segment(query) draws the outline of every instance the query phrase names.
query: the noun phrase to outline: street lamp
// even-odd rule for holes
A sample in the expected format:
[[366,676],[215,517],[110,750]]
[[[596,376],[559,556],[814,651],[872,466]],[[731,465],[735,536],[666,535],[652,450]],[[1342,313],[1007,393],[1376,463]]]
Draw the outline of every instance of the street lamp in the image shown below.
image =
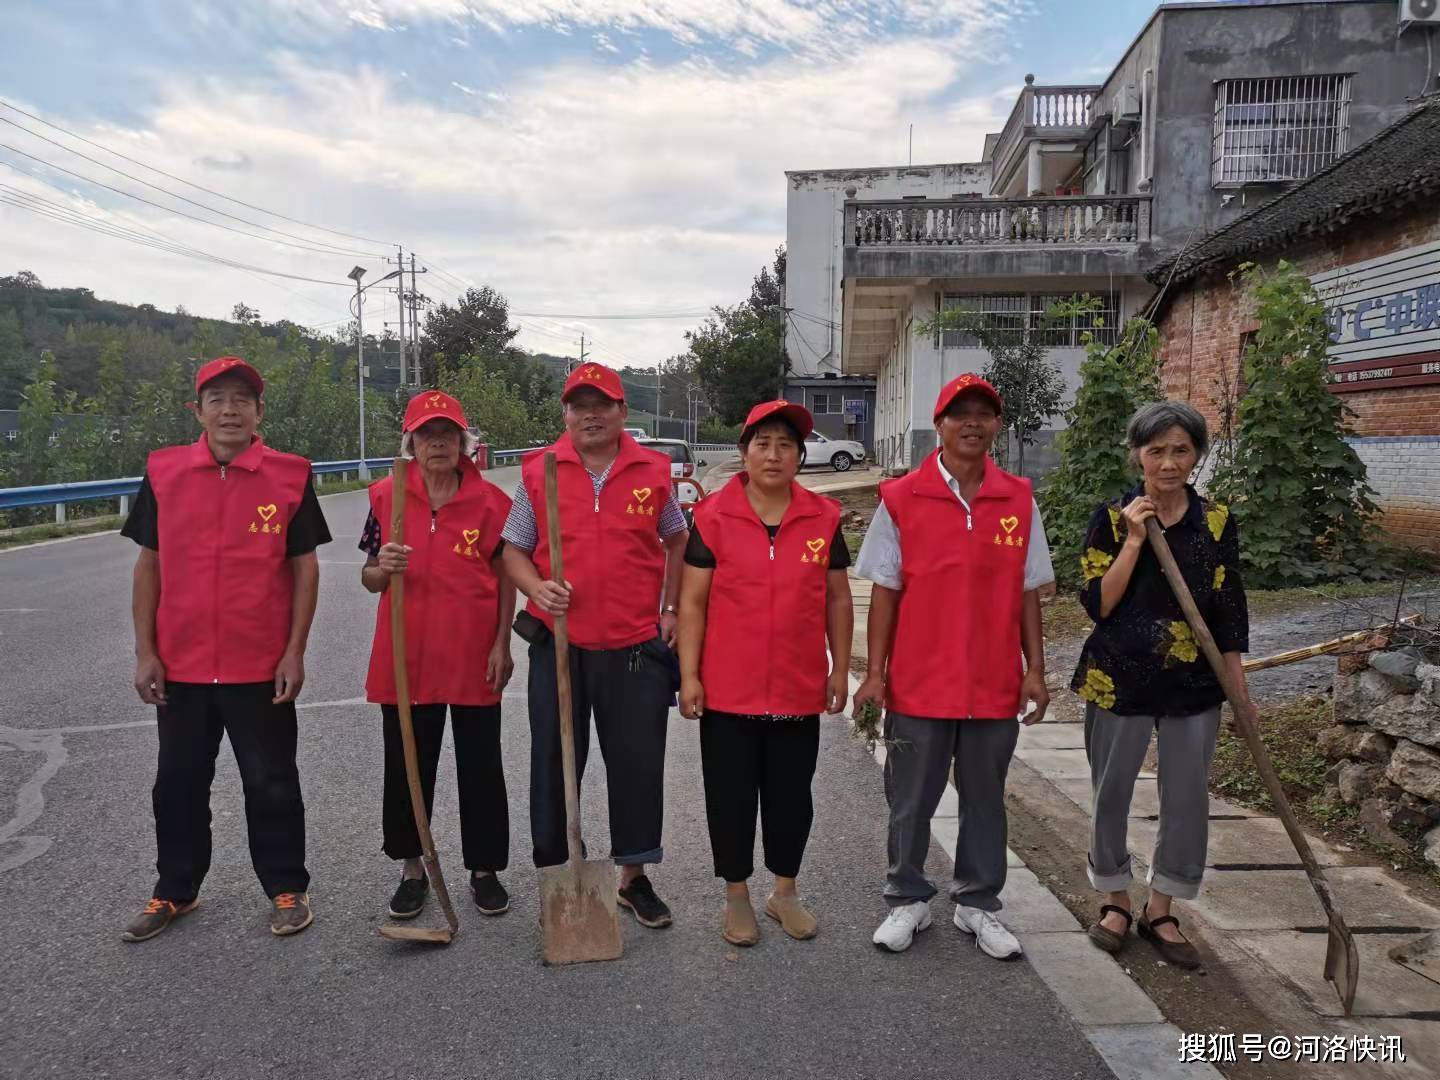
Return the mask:
[[356,265],[346,276],[356,283],[355,312],[357,323],[357,355],[359,410],[359,476],[365,480],[369,479],[366,448],[364,384],[365,370],[363,356],[363,293],[365,289],[400,275],[404,271],[396,270],[362,288],[361,280],[367,272],[366,268]]

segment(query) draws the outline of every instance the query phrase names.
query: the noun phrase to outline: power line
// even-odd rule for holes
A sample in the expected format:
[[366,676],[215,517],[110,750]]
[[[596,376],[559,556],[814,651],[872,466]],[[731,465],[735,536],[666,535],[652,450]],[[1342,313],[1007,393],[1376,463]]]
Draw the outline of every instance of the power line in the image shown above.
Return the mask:
[[[5,201],[10,205],[119,239],[125,239],[143,246],[267,276],[346,288],[344,283],[308,277],[244,263],[209,253],[166,239],[158,241],[142,236],[134,230],[127,229],[83,215],[69,208],[47,202],[16,189],[10,189],[22,199],[41,204],[38,208],[9,196]],[[1,160],[0,164],[12,165]]]
[[390,242],[352,234],[303,221],[237,199],[170,173],[107,147],[0,99],[0,107],[4,107],[63,133],[78,141],[94,147],[121,159],[198,190],[252,210],[298,225],[350,239],[389,246]]
[[[328,248],[260,235],[184,212],[152,201],[65,168],[38,156],[0,142],[0,147],[33,160],[45,166],[65,173],[80,180],[146,204],[167,213],[178,215],[203,224],[262,241],[296,248],[314,253],[329,255],[360,255],[367,258],[370,253],[357,252],[346,249]],[[74,154],[103,168],[110,168],[119,174],[142,184],[147,183],[72,150]],[[223,213],[181,196],[176,196],[162,188],[156,188],[166,194],[215,213]],[[51,142],[63,149],[68,149],[53,141],[37,135],[35,137]],[[14,123],[0,116],[0,123],[13,124]],[[255,224],[230,215],[224,214],[247,224]],[[151,188],[156,185],[145,184]],[[268,227],[259,225],[263,229]]]

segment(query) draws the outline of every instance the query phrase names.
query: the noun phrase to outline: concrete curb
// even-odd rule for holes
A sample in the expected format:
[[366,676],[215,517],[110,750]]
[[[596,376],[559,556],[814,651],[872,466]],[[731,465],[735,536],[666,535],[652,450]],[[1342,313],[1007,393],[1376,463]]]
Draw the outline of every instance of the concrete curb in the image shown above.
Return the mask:
[[[1004,922],[1020,941],[1028,963],[1055,996],[1119,1080],[1222,1079],[1222,1074],[1207,1062],[1182,1063],[1179,1058],[1180,1030],[1168,1021],[1147,994],[1130,978],[1114,958],[1091,945],[1084,928],[1012,850],[1007,850],[1009,871],[1004,897]],[[948,785],[932,823],[932,837],[953,861],[958,833],[958,795],[953,785]],[[883,767],[886,747],[876,745],[874,757]],[[860,682],[852,673],[850,680],[852,696]]]

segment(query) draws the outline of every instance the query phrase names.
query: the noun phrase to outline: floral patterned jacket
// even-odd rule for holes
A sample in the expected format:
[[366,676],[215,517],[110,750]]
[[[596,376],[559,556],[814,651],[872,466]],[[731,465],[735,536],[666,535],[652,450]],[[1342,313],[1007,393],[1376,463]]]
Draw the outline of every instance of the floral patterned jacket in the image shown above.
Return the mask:
[[[1139,485],[1119,499],[1102,504],[1091,517],[1082,554],[1081,603],[1096,625],[1084,646],[1070,687],[1084,700],[1118,715],[1186,716],[1212,708],[1224,701],[1224,693],[1200,650],[1148,543],[1143,547],[1126,592],[1110,615],[1100,619],[1101,580],[1122,548],[1126,532],[1120,509],[1144,491]],[[1241,579],[1238,532],[1227,505],[1205,499],[1187,485],[1189,504],[1184,518],[1166,530],[1166,537],[1198,606],[1222,653],[1248,651],[1248,607]]]

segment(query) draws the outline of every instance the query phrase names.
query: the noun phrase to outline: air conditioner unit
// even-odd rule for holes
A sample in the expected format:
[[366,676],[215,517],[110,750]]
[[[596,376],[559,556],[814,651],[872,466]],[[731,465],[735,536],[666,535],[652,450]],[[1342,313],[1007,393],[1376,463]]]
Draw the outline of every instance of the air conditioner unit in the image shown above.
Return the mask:
[[1414,26],[1431,27],[1440,26],[1440,0],[1400,0],[1400,25],[1402,30]]
[[1141,115],[1141,104],[1139,90],[1135,83],[1123,84],[1116,92],[1113,109],[1115,122],[1139,123]]

